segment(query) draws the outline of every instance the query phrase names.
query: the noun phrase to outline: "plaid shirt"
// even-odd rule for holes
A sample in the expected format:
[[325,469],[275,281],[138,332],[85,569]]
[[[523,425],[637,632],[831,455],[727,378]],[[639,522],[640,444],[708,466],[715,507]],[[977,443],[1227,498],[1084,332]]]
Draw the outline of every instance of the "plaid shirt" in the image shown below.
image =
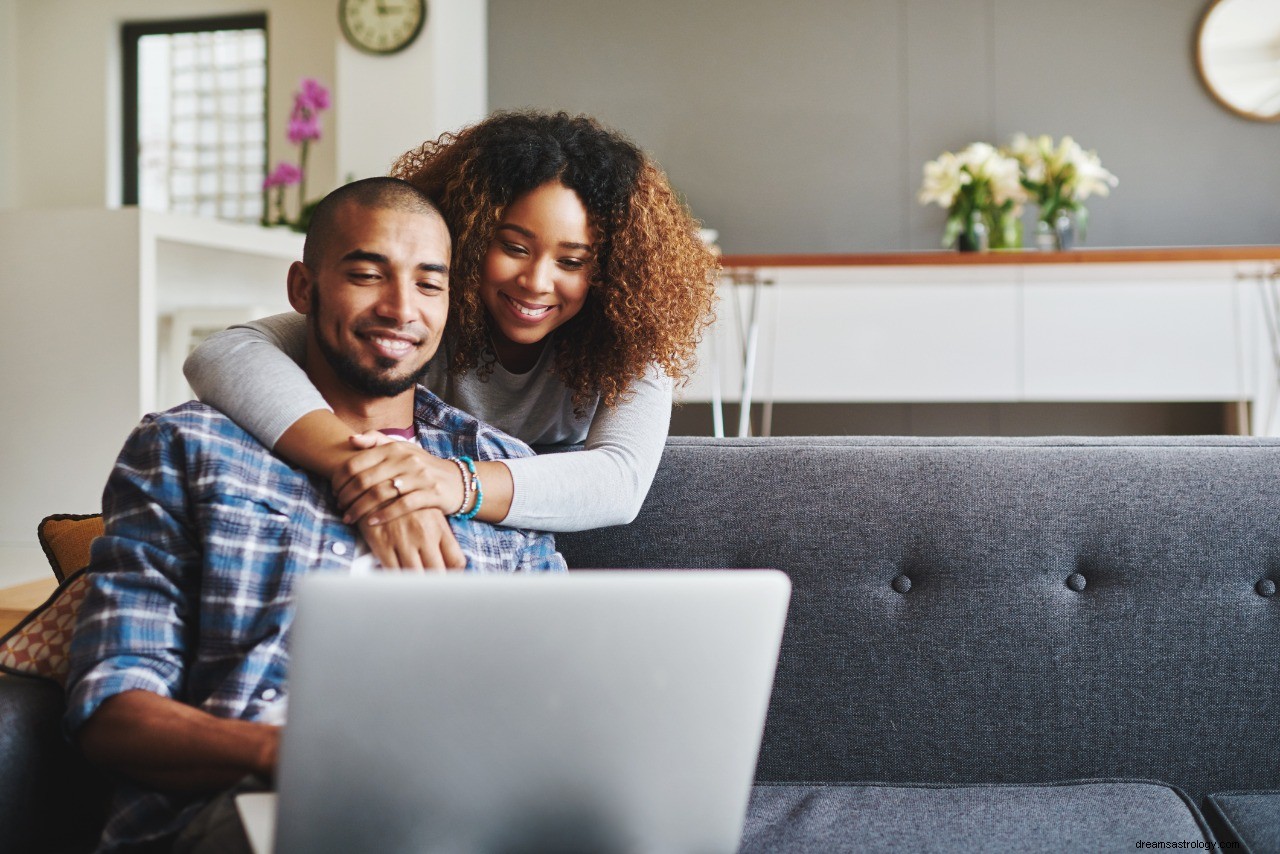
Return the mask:
[[[65,721],[69,732],[76,732],[108,697],[138,688],[181,701],[219,717],[259,721],[285,692],[293,586],[301,574],[318,571],[347,572],[357,551],[356,533],[336,515],[327,483],[283,462],[220,412],[194,401],[145,418],[126,441],[103,495],[105,535],[93,543],[90,584],[73,639]],[[432,454],[489,460],[533,455],[528,446],[457,410],[419,386],[414,404],[418,442]],[[450,518],[451,529],[468,560],[468,572],[560,571],[566,567],[551,535]],[[179,830],[207,799],[169,795],[122,780],[99,849],[108,852],[126,844],[165,836]]]

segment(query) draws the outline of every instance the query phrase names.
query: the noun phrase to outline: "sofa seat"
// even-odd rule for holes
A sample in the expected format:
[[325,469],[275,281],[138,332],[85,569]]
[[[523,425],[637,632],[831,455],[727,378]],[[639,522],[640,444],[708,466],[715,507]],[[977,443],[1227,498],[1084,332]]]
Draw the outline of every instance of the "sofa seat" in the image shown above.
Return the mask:
[[1160,783],[1141,781],[1081,781],[1049,784],[924,786],[873,784],[759,784],[753,789],[740,854],[775,852],[865,852],[869,851],[962,852],[1018,851],[1022,854],[1073,852],[1134,852],[1140,842],[1186,843],[1187,850],[1204,850],[1213,838],[1197,808],[1179,790]]
[[1280,790],[1264,791],[1237,791],[1211,794],[1207,799],[1207,811],[1220,822],[1219,830],[1225,851],[1229,848],[1247,854],[1260,854],[1280,851]]

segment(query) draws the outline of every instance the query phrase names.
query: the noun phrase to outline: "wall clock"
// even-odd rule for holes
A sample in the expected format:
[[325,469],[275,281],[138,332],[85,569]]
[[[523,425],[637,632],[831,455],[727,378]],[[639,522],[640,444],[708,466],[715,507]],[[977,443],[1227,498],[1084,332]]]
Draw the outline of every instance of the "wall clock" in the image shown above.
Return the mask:
[[339,0],[339,20],[344,37],[356,48],[367,53],[379,55],[393,54],[409,46],[419,35],[424,27],[427,15],[427,0]]
[[1196,66],[1202,81],[1212,97],[1228,110],[1244,118],[1268,122],[1280,122],[1280,5],[1273,0],[1212,0],[1202,18],[1196,40]]

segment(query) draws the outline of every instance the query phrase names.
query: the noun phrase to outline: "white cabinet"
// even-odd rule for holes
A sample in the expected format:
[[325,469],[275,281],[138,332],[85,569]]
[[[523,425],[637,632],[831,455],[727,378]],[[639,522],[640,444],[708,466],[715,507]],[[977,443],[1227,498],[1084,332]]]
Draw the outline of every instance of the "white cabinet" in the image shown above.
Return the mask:
[[774,352],[764,357],[772,361],[774,400],[782,402],[818,402],[830,400],[834,388],[868,402],[893,402],[923,400],[1012,399],[1017,395],[1017,294],[1005,270],[990,278],[972,278],[962,283],[932,281],[912,271],[868,270],[854,280],[835,271],[811,272],[799,281],[791,279],[776,288],[776,331]]
[[[748,306],[754,292],[760,303],[752,400],[794,403],[1228,402],[1251,402],[1253,433],[1268,435],[1280,428],[1274,409],[1276,364],[1261,310],[1262,283],[1277,267],[1265,247],[1230,258],[1231,250],[1115,250],[1044,256],[938,256],[935,263],[921,263],[920,256],[858,258],[842,265],[836,256],[810,261],[730,266],[716,323],[702,352],[700,373],[682,394],[685,401],[711,400],[709,377],[718,373],[726,401],[741,400],[748,310],[734,311],[734,302]],[[759,259],[785,262],[786,255]]]
[[1025,269],[1023,276],[1023,342],[1024,383],[1021,399],[1043,401],[1238,401],[1250,397],[1245,383],[1240,292],[1231,265],[1188,265],[1140,265]]

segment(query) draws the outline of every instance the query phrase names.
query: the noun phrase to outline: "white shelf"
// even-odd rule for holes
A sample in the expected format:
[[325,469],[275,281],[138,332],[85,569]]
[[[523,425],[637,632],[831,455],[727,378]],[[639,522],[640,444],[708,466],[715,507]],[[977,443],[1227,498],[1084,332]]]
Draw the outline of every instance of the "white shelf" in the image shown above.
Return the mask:
[[186,246],[222,250],[242,255],[255,255],[277,259],[295,260],[301,257],[304,235],[285,228],[264,228],[260,226],[233,223],[179,214],[139,211],[141,229],[154,240],[172,242]]

